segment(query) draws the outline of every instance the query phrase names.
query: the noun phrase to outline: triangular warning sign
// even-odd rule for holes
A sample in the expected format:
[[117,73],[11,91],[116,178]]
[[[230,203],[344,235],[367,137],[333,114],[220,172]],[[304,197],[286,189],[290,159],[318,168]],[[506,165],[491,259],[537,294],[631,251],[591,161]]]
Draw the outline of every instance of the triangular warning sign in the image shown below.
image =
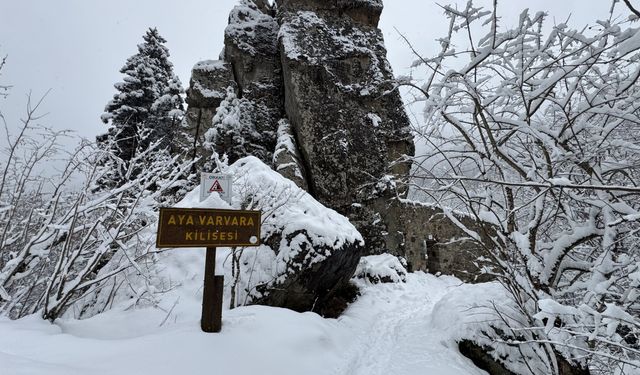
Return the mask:
[[210,193],[213,192],[223,193],[224,191],[220,184],[218,180],[214,180],[214,182],[210,189],[209,190]]

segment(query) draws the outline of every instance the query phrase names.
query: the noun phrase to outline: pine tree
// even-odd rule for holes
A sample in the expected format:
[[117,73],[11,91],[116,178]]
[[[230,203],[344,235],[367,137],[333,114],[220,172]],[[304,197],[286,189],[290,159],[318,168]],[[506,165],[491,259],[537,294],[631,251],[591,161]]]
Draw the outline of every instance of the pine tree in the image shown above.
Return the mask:
[[252,155],[264,160],[269,160],[272,158],[271,151],[262,146],[260,141],[264,136],[255,129],[255,119],[254,115],[256,108],[252,102],[244,98],[238,98],[233,88],[228,88],[226,97],[220,104],[212,121],[211,128],[205,133],[206,146],[210,148],[220,155],[226,155],[231,163],[239,159],[248,155]]
[[120,71],[124,76],[123,81],[115,84],[117,92],[106,106],[101,118],[103,122],[113,125],[107,134],[98,137],[99,145],[122,161],[118,167],[114,167],[112,177],[118,181],[119,170],[135,157],[136,153],[147,148],[154,142],[161,142],[160,150],[166,149],[172,136],[173,128],[179,124],[183,115],[183,100],[181,96],[183,90],[180,81],[173,71],[173,66],[169,60],[169,51],[165,45],[166,41],[155,28],[150,28],[143,37],[144,42],[138,45],[138,53],[130,57]]
[[[155,100],[151,107],[148,119],[144,124],[145,128],[151,131],[149,142],[160,142],[160,149],[167,150],[172,154],[177,154],[180,150],[174,149],[171,142],[184,117],[183,102],[182,94],[183,90],[181,83],[177,76],[173,76],[168,83],[164,90],[163,94]],[[142,145],[145,149],[149,145]]]

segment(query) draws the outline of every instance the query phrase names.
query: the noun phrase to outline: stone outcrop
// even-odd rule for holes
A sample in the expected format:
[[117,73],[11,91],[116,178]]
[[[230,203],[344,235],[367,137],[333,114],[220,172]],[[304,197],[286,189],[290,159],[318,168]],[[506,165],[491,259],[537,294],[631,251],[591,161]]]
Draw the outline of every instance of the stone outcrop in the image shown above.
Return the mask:
[[362,203],[381,196],[394,196],[395,192],[389,180],[409,173],[409,163],[395,163],[403,155],[412,155],[414,150],[407,117],[399,96],[392,88],[393,77],[387,60],[381,32],[376,27],[357,24],[349,17],[322,16],[317,13],[293,10],[281,14],[280,46],[285,87],[285,109],[296,135],[305,163],[308,167],[310,190],[322,203],[347,213],[352,202]]
[[394,254],[405,258],[408,263],[407,267],[409,271],[421,271],[454,275],[462,280],[470,282],[479,282],[488,281],[490,277],[481,271],[486,268],[491,266],[491,257],[483,245],[492,242],[491,237],[496,237],[492,227],[486,224],[480,223],[470,217],[451,213],[459,223],[475,233],[480,237],[480,242],[464,231],[457,225],[452,224],[452,219],[440,209],[429,205],[424,205],[417,202],[408,202],[398,199],[380,200],[375,202],[377,211],[383,212],[386,217],[386,234],[384,238],[386,247]]
[[[217,63],[225,72],[223,80],[210,85],[213,91],[220,92],[223,87],[233,87],[242,106],[241,125],[246,132],[222,132],[219,127],[214,134],[222,138],[211,142],[220,154],[227,152],[231,162],[242,156],[242,150],[269,163],[284,176],[291,179],[325,205],[347,216],[366,237],[367,253],[375,254],[387,251],[384,238],[386,215],[377,211],[372,203],[405,194],[401,179],[409,174],[410,164],[404,160],[414,154],[414,148],[408,120],[398,92],[394,90],[392,70],[387,60],[382,33],[377,27],[382,8],[382,0],[280,0],[272,7],[265,1],[243,0],[231,12],[225,34],[224,62]],[[199,70],[195,69],[189,94],[190,106],[187,124],[202,134],[196,123],[211,123],[211,110],[217,104],[202,99],[207,88]],[[234,83],[229,85],[229,70]]]
[[363,239],[356,229],[344,216],[322,205],[309,194],[254,157],[246,157],[231,165],[228,171],[236,176],[235,207],[240,208],[244,202],[251,202],[251,208],[263,211],[261,235],[263,245],[258,249],[244,252],[239,262],[244,264],[238,272],[242,273],[240,290],[248,291],[249,302],[292,309],[298,311],[313,311],[327,317],[337,317],[346,306],[344,293],[350,289],[349,282],[362,255]]
[[393,75],[387,60],[381,31],[376,26],[383,4],[375,1],[345,1],[331,2],[291,0],[279,2],[279,44],[285,90],[285,110],[296,137],[307,173],[309,191],[322,203],[348,216],[365,237],[369,255],[388,251],[384,238],[387,215],[375,209],[373,202],[384,200],[403,194],[401,179],[409,174],[410,164],[403,159],[414,154],[414,148],[408,120],[399,95],[392,87]]
[[[216,73],[220,78],[216,83],[209,80],[215,77],[194,67],[187,122],[192,129],[202,111],[201,123],[210,127],[211,142],[220,154],[227,153],[232,162],[246,154],[256,156],[324,205],[347,217],[365,239],[365,248],[353,253],[373,254],[390,253],[406,259],[410,269],[454,274],[466,280],[474,280],[481,248],[438,211],[427,207],[403,203],[407,190],[405,182],[410,173],[414,146],[409,121],[399,94],[394,86],[392,70],[387,60],[382,33],[377,27],[382,9],[382,0],[276,0],[272,6],[265,0],[242,0],[231,12],[225,34],[225,46],[221,62],[205,64],[219,67]],[[331,257],[305,274],[291,277],[293,294],[273,292],[259,301],[266,304],[293,306],[298,310],[304,309],[312,295],[327,304],[327,298],[320,298],[317,290],[333,290],[331,283],[344,285],[344,278],[320,280],[335,269],[353,274],[358,263],[344,257]],[[224,88],[234,90],[233,100],[215,101],[208,95],[209,91],[219,93]],[[218,113],[213,115],[217,103]],[[229,118],[235,112],[235,120]]]
[[233,9],[229,17],[229,24],[225,31],[225,40],[224,59],[232,65],[235,79],[238,86],[238,97],[246,100],[252,103],[251,122],[257,136],[250,140],[250,152],[269,164],[272,158],[272,154],[276,145],[278,122],[284,117],[283,97],[284,99],[282,72],[280,65],[277,44],[277,37],[279,26],[275,17],[275,11],[264,1],[244,1]]

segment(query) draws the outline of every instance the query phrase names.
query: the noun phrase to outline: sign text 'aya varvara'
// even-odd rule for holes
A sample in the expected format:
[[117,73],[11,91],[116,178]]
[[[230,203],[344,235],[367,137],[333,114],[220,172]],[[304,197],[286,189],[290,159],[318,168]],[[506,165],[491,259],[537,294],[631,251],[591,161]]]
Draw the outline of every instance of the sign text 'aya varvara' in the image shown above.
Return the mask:
[[247,211],[212,209],[206,209],[160,208],[160,214],[157,241],[157,247],[188,247],[211,246],[257,246],[260,236],[261,216],[260,211]]

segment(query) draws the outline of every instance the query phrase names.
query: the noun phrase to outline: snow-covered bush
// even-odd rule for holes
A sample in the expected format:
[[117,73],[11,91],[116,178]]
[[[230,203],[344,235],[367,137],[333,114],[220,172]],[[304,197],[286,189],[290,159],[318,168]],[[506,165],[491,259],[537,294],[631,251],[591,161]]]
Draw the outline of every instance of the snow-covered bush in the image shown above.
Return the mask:
[[[104,287],[110,279],[129,268],[134,268],[140,274],[145,274],[139,262],[147,258],[154,242],[141,239],[140,234],[155,223],[156,217],[154,210],[162,202],[167,200],[167,192],[179,187],[191,164],[181,162],[158,149],[160,142],[151,143],[146,150],[137,153],[122,170],[126,182],[114,189],[104,189],[95,185],[113,171],[107,165],[124,165],[123,161],[114,155],[105,153],[90,143],[82,142],[72,154],[65,154],[57,144],[65,133],[34,126],[38,107],[29,105],[28,115],[17,135],[8,137],[8,143],[0,177],[0,314],[15,318],[38,312],[45,319],[54,320],[66,311],[71,304],[90,295]],[[106,298],[99,307],[93,300],[90,304],[99,312],[109,304],[111,298]],[[53,172],[51,166],[63,160],[59,173]]]
[[[497,10],[485,11],[469,3],[464,9],[444,8],[450,23],[449,35],[440,40],[442,52],[434,58],[417,60],[416,65],[428,65],[431,72],[424,85],[426,126],[419,135],[430,150],[421,161],[424,194],[442,206],[462,211],[485,223],[486,245],[500,269],[500,278],[523,320],[509,330],[483,332],[495,341],[510,337],[509,347],[515,359],[526,350],[539,356],[532,372],[558,374],[560,357],[578,366],[606,372],[639,365],[640,308],[639,300],[640,232],[640,112],[637,108],[640,97],[637,81],[640,76],[640,30],[611,16],[588,29],[576,30],[563,23],[548,25],[545,13],[522,12],[517,26],[511,29],[502,29]],[[472,237],[483,238],[471,228],[464,228]],[[509,311],[502,311],[502,315],[514,315]]]
[[381,283],[398,283],[406,281],[407,270],[398,258],[390,254],[381,254],[377,255],[367,256],[361,258],[355,273],[354,277],[358,279],[364,279],[374,284]]

